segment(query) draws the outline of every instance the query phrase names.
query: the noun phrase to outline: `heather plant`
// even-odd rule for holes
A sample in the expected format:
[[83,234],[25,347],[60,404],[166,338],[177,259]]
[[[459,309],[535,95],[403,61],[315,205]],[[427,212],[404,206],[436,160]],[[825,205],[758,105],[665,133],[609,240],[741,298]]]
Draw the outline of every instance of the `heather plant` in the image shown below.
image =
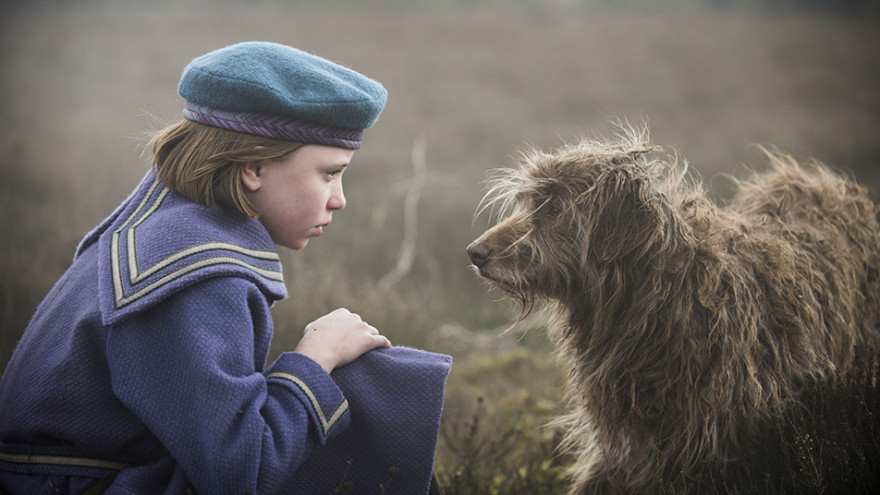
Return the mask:
[[455,363],[455,370],[450,376],[436,463],[437,477],[447,495],[565,493],[568,485],[564,471],[570,460],[558,450],[563,432],[549,424],[558,413],[558,405],[562,392],[561,385],[564,372],[544,346],[538,344],[536,350],[518,344],[506,350],[473,354]]

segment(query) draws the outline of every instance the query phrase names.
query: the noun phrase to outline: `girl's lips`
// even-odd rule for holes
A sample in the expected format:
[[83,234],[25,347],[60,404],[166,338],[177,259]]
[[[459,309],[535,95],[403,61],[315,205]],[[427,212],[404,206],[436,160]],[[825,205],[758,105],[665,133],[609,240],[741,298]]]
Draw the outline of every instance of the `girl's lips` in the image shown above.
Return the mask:
[[322,235],[323,231],[326,227],[330,225],[331,221],[328,220],[326,223],[320,224],[315,226],[314,228],[315,236],[319,236]]
[[324,228],[328,226],[329,225],[329,221],[328,223],[319,225],[318,224],[315,228],[316,235],[318,236],[322,235]]

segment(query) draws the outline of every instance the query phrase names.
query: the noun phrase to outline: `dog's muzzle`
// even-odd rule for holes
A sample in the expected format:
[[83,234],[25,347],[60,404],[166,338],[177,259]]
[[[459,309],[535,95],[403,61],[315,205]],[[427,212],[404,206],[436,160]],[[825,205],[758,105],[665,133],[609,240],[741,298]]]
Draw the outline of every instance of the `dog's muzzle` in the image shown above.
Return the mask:
[[487,244],[477,241],[473,241],[467,248],[467,252],[472,262],[476,267],[480,268],[484,267],[487,263],[491,254],[491,250]]

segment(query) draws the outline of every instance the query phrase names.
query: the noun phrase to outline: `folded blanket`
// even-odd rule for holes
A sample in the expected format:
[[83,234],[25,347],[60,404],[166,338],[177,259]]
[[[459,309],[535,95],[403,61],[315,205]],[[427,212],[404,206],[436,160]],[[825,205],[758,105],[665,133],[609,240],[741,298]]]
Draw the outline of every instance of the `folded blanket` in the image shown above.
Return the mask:
[[325,494],[427,494],[430,485],[444,396],[445,383],[453,359],[449,356],[403,347],[373,350],[352,363],[333,371],[332,376],[350,403],[351,421],[348,429],[339,436],[313,451],[307,460],[298,470],[291,493]]

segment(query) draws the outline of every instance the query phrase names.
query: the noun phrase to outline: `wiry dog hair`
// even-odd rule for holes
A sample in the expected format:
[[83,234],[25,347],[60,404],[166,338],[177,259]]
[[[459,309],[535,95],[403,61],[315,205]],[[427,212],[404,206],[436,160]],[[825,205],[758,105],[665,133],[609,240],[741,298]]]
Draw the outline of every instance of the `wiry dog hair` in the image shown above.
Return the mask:
[[878,210],[862,188],[815,162],[803,167],[789,156],[769,151],[770,171],[738,183],[739,191],[727,207],[718,207],[689,175],[684,161],[649,144],[646,129],[624,131],[617,141],[588,140],[547,153],[532,148],[521,154],[521,168],[496,171],[481,209],[496,209],[501,220],[467,248],[479,275],[522,305],[521,319],[540,301],[551,317],[551,336],[571,369],[568,390],[570,413],[561,421],[567,428],[567,445],[575,453],[573,493],[655,492],[659,479],[668,487],[691,487],[708,465],[718,466],[747,454],[757,422],[791,408],[803,386],[849,370],[857,349],[876,347],[880,338],[880,236]]

